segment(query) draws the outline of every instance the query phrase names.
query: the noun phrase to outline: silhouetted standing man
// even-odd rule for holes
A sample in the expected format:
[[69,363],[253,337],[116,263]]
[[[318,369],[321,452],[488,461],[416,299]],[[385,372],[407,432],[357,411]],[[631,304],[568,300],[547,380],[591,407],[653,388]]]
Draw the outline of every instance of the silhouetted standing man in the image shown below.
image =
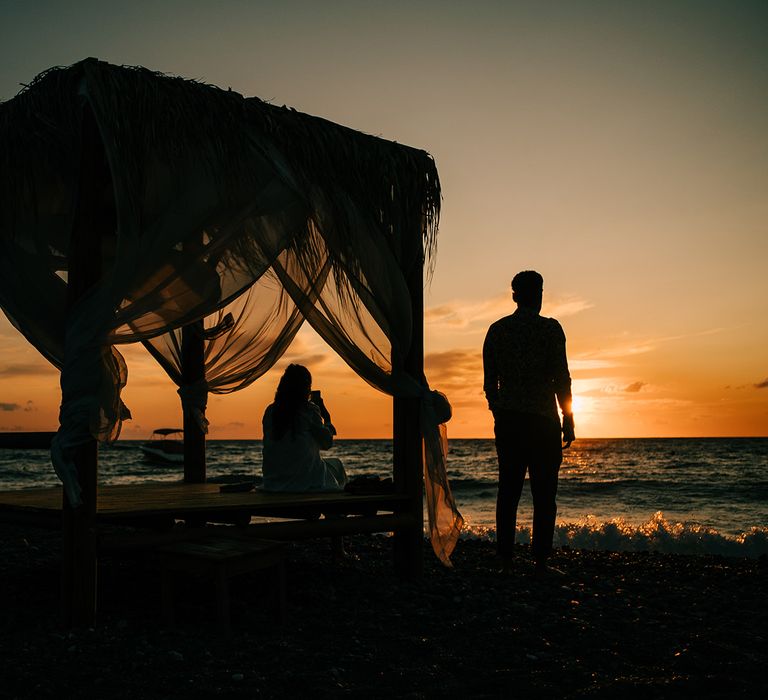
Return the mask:
[[493,418],[499,469],[499,485],[496,516],[497,526],[497,548],[506,572],[512,569],[516,526],[516,513],[527,470],[529,474],[534,508],[532,549],[537,571],[545,573],[547,559],[551,552],[556,513],[556,494],[559,468],[562,460],[561,427],[557,404],[563,412],[562,440],[567,448],[575,438],[572,408],[571,382],[566,356],[564,331],[556,320],[540,316],[543,288],[543,277],[535,271],[522,271],[512,279],[513,299],[519,308],[512,314],[490,325],[483,347],[484,389]]

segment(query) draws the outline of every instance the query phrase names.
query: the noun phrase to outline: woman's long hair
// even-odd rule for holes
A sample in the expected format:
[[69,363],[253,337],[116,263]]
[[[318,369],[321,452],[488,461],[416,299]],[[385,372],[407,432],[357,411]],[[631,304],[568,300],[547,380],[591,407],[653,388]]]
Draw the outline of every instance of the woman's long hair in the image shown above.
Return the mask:
[[296,364],[289,364],[280,380],[275,396],[272,417],[272,427],[274,439],[279,440],[289,430],[294,434],[296,427],[296,420],[300,411],[306,404],[309,398],[312,380],[311,374],[306,367]]

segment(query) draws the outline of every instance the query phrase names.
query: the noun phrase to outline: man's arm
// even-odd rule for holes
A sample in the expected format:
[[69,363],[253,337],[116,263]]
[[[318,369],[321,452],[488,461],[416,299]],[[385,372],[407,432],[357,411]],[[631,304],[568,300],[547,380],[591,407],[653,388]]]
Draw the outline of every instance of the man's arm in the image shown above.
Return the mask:
[[486,335],[483,347],[483,356],[484,382],[483,387],[489,407],[492,411],[495,402],[498,397],[498,372],[496,364],[495,346],[494,335],[490,328]]
[[557,340],[555,345],[554,364],[554,387],[558,402],[563,415],[563,441],[568,448],[574,439],[575,441],[573,410],[572,412],[572,400],[571,379],[568,367],[566,351],[566,338],[561,326],[557,323]]

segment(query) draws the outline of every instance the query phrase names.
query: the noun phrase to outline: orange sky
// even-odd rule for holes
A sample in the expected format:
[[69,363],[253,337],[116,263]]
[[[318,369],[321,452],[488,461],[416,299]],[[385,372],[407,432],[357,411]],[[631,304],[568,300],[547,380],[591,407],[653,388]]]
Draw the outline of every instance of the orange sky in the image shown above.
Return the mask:
[[[0,98],[8,99],[40,70],[93,55],[115,63],[138,64],[211,82],[431,151],[444,181],[444,209],[434,278],[426,292],[426,368],[432,386],[448,393],[455,410],[448,432],[455,437],[490,436],[491,422],[482,395],[481,343],[488,324],[513,310],[508,282],[519,269],[538,269],[545,277],[545,313],[558,318],[566,331],[576,400],[577,436],[671,436],[768,435],[768,275],[768,128],[768,6],[759,2],[667,2],[459,3],[303,3],[279,2],[173,3],[137,2],[106,7],[104,3],[1,3]],[[58,377],[4,319],[0,323],[0,430],[56,428]],[[308,362],[343,437],[383,437],[391,434],[391,403],[353,375],[311,332],[301,332],[287,359]],[[123,395],[135,418],[124,427],[124,437],[143,437],[154,428],[181,422],[175,389],[140,347],[128,347],[129,383]],[[260,437],[260,417],[278,381],[274,371],[240,394],[210,398],[211,437]]]

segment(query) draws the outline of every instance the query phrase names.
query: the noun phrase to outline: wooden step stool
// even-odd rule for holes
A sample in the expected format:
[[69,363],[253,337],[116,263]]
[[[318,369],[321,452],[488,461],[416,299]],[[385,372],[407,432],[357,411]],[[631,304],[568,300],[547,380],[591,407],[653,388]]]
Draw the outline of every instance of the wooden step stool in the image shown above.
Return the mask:
[[197,541],[183,541],[161,546],[154,550],[161,555],[163,616],[166,625],[173,626],[173,572],[180,572],[213,578],[215,582],[218,630],[228,636],[231,631],[229,584],[231,577],[261,569],[275,568],[278,622],[282,626],[285,619],[285,577],[284,562],[287,546],[284,542],[259,539],[237,539],[233,537],[213,536]]

